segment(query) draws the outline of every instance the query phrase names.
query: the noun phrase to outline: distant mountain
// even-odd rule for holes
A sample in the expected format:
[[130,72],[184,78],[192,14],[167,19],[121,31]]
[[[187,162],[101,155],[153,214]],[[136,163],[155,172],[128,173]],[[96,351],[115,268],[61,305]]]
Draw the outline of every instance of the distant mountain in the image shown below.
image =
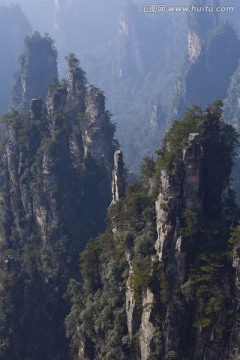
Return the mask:
[[185,109],[191,107],[192,104],[198,104],[206,107],[213,101],[217,99],[225,99],[232,76],[237,68],[240,57],[240,42],[235,31],[233,29],[229,23],[221,23],[218,27],[214,28],[211,32],[207,33],[206,37],[202,42],[200,51],[198,48],[199,44],[193,44],[191,49],[192,53],[198,54],[196,58],[186,60],[182,68],[183,76],[178,80],[182,83],[179,88],[178,103],[174,111],[177,117],[182,117]]
[[125,2],[119,22],[119,28],[118,35],[114,42],[97,51],[92,51],[83,61],[85,67],[90,76],[90,81],[94,81],[105,90],[110,110],[114,113],[114,117],[117,124],[117,135],[125,154],[125,160],[130,169],[137,172],[143,157],[153,153],[160,143],[161,137],[167,126],[165,117],[169,104],[169,96],[174,85],[175,75],[181,59],[187,48],[187,26],[186,17],[182,14],[175,15],[165,14],[155,14],[150,16],[141,12],[141,8],[129,0]]
[[[120,12],[122,0],[115,0],[113,5],[112,0],[90,0],[40,0],[35,0],[33,5],[32,0],[0,0],[0,4],[10,4],[13,2],[18,2],[34,29],[42,33],[49,33],[55,41],[60,54],[61,64],[63,64],[65,56],[72,51],[82,57],[82,54],[88,50],[99,47],[102,44],[113,39],[117,32],[117,24]],[[66,71],[64,64],[61,68],[62,72]]]
[[0,6],[0,47],[1,51],[0,64],[1,74],[0,97],[0,113],[6,112],[10,104],[11,92],[11,86],[13,74],[16,71],[17,67],[18,58],[22,47],[25,36],[30,35],[32,32],[31,26],[28,21],[26,17],[23,13],[20,7],[16,5],[8,7],[4,6]]

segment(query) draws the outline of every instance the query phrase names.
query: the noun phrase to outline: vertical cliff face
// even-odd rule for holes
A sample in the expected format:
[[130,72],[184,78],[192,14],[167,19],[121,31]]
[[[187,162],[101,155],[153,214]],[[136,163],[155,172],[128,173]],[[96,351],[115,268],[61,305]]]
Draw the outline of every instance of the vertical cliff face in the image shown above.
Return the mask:
[[[172,271],[173,281],[180,286],[186,279],[186,273],[187,269],[186,262],[186,248],[184,251],[184,239],[180,235],[181,217],[184,208],[191,209],[200,213],[202,212],[202,200],[200,197],[202,158],[202,150],[198,133],[193,133],[189,135],[189,141],[183,152],[182,158],[183,164],[183,172],[184,176],[177,178],[163,170],[161,174],[161,178],[162,190],[159,195],[156,203],[157,223],[157,229],[158,237],[155,246],[159,261],[165,261],[167,258],[169,275]],[[170,254],[174,248],[174,253]]]
[[[223,152],[221,141],[220,128],[216,116],[210,114],[206,123],[205,138],[205,144],[200,139],[199,134],[189,134],[189,144],[183,149],[183,176],[176,181],[176,177],[162,172],[162,191],[159,196],[156,204],[158,237],[156,244],[156,248],[159,260],[163,262],[168,280],[172,286],[173,298],[169,300],[166,306],[166,320],[164,328],[165,348],[166,353],[174,353],[196,359],[224,359],[227,342],[227,332],[228,328],[221,319],[222,315],[206,331],[204,325],[200,325],[200,332],[195,334],[195,341],[187,345],[186,339],[193,339],[194,333],[190,331],[191,316],[193,316],[186,305],[180,289],[187,285],[189,277],[189,264],[194,262],[194,256],[198,256],[195,251],[201,251],[200,239],[193,235],[188,236],[185,232],[182,221],[189,216],[188,222],[192,218],[194,227],[194,217],[199,216],[214,221],[222,221],[222,212],[225,207],[224,194],[227,190],[230,173],[230,168],[227,162],[225,170],[221,174],[217,174],[216,164],[222,157],[221,153]],[[216,172],[213,178],[212,171]],[[192,233],[197,230],[191,229]],[[226,292],[228,297],[229,288]]]
[[[225,360],[232,352],[233,343],[238,341],[238,332],[232,333],[235,321],[234,311],[238,311],[235,301],[234,269],[228,252],[229,248],[230,227],[237,224],[238,208],[234,203],[229,183],[234,148],[237,137],[232,127],[221,122],[222,105],[219,101],[204,112],[195,107],[187,113],[184,120],[175,122],[166,136],[155,163],[149,159],[144,163],[139,181],[131,185],[123,198],[115,199],[109,210],[108,230],[88,247],[82,255],[83,266],[84,292],[82,302],[78,302],[78,290],[72,298],[73,307],[68,319],[68,324],[72,324],[74,313],[79,310],[79,317],[75,324],[75,334],[72,338],[72,345],[81,350],[81,356],[75,352],[76,359],[93,359],[110,358],[115,351],[121,359],[199,359]],[[103,301],[114,290],[114,300],[104,306]],[[91,323],[87,323],[88,316],[94,308],[94,315],[91,319]],[[234,267],[238,266],[238,255],[235,251]],[[91,269],[92,259],[98,264],[97,268]],[[116,250],[112,253],[108,251],[111,246]],[[87,350],[90,343],[92,351]],[[122,301],[124,290],[125,303]]]
[[52,79],[57,79],[57,52],[53,44],[54,44],[53,40],[48,35],[42,36],[36,31],[33,36],[25,38],[25,44],[24,51],[19,59],[20,65],[20,69],[15,75],[13,83],[12,104],[17,110],[27,110],[29,107],[30,101],[35,95],[45,99],[47,94],[48,84],[54,80]]
[[214,9],[220,5],[219,0],[206,0],[202,1],[196,0],[189,3],[195,10],[188,14],[188,51],[189,59],[192,63],[196,62],[201,52],[202,46],[206,36],[210,31],[215,29],[218,25],[219,19],[219,13],[212,11],[204,11],[204,7],[208,6],[208,9]]
[[[1,210],[0,229],[1,247],[0,272],[1,276],[0,327],[0,358],[9,359],[70,359],[71,357],[65,333],[64,319],[68,311],[68,304],[64,296],[70,279],[78,276],[79,251],[83,249],[87,241],[103,229],[106,210],[111,201],[111,177],[115,147],[113,137],[115,129],[105,108],[105,98],[97,88],[87,89],[85,73],[79,66],[79,62],[73,54],[68,57],[69,77],[60,83],[56,80],[49,89],[46,102],[37,97],[31,100],[30,110],[23,113],[14,110],[3,117],[5,131],[1,138],[0,184],[1,190]],[[36,61],[31,56],[31,60],[36,66]],[[99,97],[91,95],[99,93]],[[45,43],[47,39],[40,39]]]
[[[188,142],[183,149],[179,165],[176,159],[167,170],[165,163],[165,169],[161,171],[161,190],[156,203],[156,214],[158,238],[155,244],[157,259],[154,258],[154,265],[158,264],[163,267],[163,272],[160,278],[160,298],[153,280],[149,282],[149,286],[142,294],[142,310],[139,340],[141,359],[149,359],[153,353],[158,358],[174,358],[178,359],[186,357],[194,359],[226,359],[230,337],[228,333],[232,328],[228,324],[232,320],[225,315],[226,308],[231,302],[233,292],[228,283],[231,279],[232,274],[226,261],[220,260],[224,246],[224,236],[219,235],[215,240],[209,240],[204,232],[214,226],[214,222],[218,223],[217,227],[222,228],[225,222],[226,194],[228,187],[231,168],[231,159],[232,145],[226,145],[224,138],[224,131],[219,121],[219,115],[213,107],[208,114],[204,126],[204,131],[199,128],[201,132],[189,134]],[[221,282],[215,268],[216,278],[212,278],[213,284],[216,288],[211,295],[209,289],[204,289],[208,280],[204,279],[205,271],[211,272],[211,266],[221,267]],[[197,295],[202,297],[191,302],[188,297]],[[165,145],[167,152],[171,152],[171,141]],[[216,166],[220,161],[224,161],[224,166]],[[219,244],[212,245],[210,241],[219,241]],[[207,255],[212,263],[207,265]],[[202,259],[206,259],[202,267],[200,266]],[[190,266],[198,275],[191,273]],[[155,335],[158,331],[162,332],[160,336]],[[154,269],[150,276],[154,279]],[[201,221],[205,223],[201,230]],[[222,298],[218,298],[220,290]],[[209,254],[204,253],[208,248]]]

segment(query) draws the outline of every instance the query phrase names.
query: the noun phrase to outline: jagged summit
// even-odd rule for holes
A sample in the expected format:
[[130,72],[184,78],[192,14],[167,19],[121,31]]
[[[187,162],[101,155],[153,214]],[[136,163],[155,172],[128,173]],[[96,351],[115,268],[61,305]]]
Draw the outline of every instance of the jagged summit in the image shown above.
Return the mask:
[[20,65],[20,69],[15,75],[13,83],[12,98],[12,106],[18,110],[28,110],[30,102],[33,97],[38,96],[44,99],[46,98],[48,86],[53,80],[58,78],[57,65],[57,52],[54,46],[54,42],[48,34],[42,36],[36,31],[33,36],[25,38],[24,50],[19,59]]

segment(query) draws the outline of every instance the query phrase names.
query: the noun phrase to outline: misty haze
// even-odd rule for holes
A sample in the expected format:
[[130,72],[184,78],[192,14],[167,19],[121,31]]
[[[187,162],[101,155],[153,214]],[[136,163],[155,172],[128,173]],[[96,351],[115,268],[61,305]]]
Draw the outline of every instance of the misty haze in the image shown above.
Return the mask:
[[240,112],[240,0],[166,0],[155,3],[150,0],[0,0],[0,117],[0,360],[240,360],[240,279],[240,159],[239,148]]

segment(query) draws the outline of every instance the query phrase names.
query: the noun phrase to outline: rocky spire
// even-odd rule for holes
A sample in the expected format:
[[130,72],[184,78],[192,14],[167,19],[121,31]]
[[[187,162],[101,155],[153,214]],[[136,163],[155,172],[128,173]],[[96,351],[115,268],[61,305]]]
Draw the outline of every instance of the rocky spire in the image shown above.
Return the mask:
[[111,121],[111,114],[105,110],[105,97],[102,91],[98,88],[91,86],[89,90],[86,94],[85,103],[88,122],[84,128],[83,132],[83,136],[84,150],[85,157],[90,157],[98,162],[105,162],[105,163],[109,170],[109,176],[111,180],[112,174],[112,168],[113,158],[111,148],[112,150],[112,136],[115,130],[115,125]]
[[67,58],[68,62],[68,80],[67,84],[68,96],[68,100],[71,107],[71,108],[76,110],[77,112],[86,110],[85,109],[85,105],[86,85],[86,79],[85,72],[79,67],[80,63],[76,56],[76,55],[71,53]]
[[113,172],[112,189],[112,201],[113,203],[124,197],[125,193],[125,189],[124,172],[124,168],[123,155],[121,150],[117,150],[114,155],[114,168]]
[[38,96],[44,99],[46,98],[48,85],[53,79],[58,77],[57,68],[57,52],[54,46],[54,42],[48,35],[42,36],[36,31],[33,36],[25,38],[25,44],[24,51],[20,57],[20,69],[15,75],[13,83],[12,100],[12,105],[18,110],[28,110],[30,102],[32,98]]

